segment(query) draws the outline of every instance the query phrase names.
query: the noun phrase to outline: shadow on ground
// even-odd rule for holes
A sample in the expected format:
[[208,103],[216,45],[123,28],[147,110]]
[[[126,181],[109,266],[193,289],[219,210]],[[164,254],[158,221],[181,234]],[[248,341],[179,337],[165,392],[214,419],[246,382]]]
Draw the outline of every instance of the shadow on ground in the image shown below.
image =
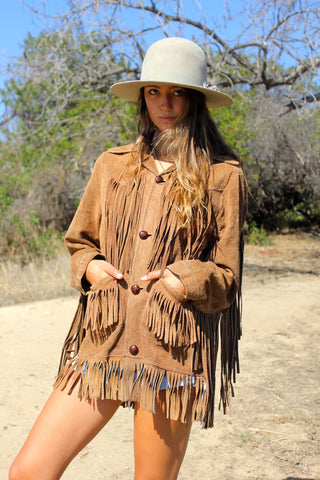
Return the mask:
[[294,477],[287,477],[284,479],[282,480],[320,480],[318,479],[312,478],[308,478]]

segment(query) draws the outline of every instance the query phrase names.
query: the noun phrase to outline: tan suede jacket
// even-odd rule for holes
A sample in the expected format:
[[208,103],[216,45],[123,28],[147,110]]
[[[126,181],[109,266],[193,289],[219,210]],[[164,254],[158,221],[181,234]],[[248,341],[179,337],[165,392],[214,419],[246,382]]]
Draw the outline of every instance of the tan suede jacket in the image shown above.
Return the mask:
[[[71,254],[71,285],[81,292],[79,306],[64,346],[59,373],[55,387],[72,389],[77,385],[79,396],[90,398],[107,398],[121,400],[125,405],[138,400],[147,411],[155,412],[158,392],[166,378],[167,417],[185,422],[188,418],[201,421],[205,428],[213,425],[216,359],[219,339],[221,343],[221,401],[226,409],[238,365],[237,343],[240,336],[240,318],[239,289],[241,281],[242,251],[242,231],[247,205],[246,185],[241,167],[236,160],[216,162],[212,165],[205,201],[206,207],[187,229],[177,229],[178,216],[169,193],[176,181],[174,165],[159,176],[152,155],[144,161],[141,173],[134,179],[126,173],[126,167],[133,145],[111,149],[100,156],[96,163],[90,180],[64,240]],[[87,265],[94,258],[104,258],[124,274],[124,280],[106,278],[90,286],[84,277]],[[172,288],[163,277],[148,284],[140,279],[149,271],[167,268],[179,277],[185,288],[185,296]]]

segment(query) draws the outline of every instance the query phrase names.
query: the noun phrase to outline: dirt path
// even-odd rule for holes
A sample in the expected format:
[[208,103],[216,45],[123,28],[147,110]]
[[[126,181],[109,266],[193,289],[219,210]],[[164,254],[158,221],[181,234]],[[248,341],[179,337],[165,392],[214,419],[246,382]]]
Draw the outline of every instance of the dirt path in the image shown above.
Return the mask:
[[[320,349],[320,271],[319,240],[310,248],[303,243],[293,252],[284,256],[285,244],[263,249],[258,247],[249,249],[246,262],[244,288],[243,338],[241,344],[241,373],[238,377],[231,413],[225,416],[217,410],[215,429],[204,431],[194,424],[189,446],[179,479],[188,480],[196,475],[197,480],[320,480],[320,378],[319,371]],[[50,391],[50,385],[56,372],[61,346],[76,305],[76,298],[57,299],[0,308],[2,372],[0,382],[1,424],[0,479],[6,479],[8,466],[19,448]],[[63,476],[63,480],[133,480],[132,430],[133,413],[127,409],[120,409],[107,427],[75,460]],[[296,268],[301,251],[305,252],[304,261]]]

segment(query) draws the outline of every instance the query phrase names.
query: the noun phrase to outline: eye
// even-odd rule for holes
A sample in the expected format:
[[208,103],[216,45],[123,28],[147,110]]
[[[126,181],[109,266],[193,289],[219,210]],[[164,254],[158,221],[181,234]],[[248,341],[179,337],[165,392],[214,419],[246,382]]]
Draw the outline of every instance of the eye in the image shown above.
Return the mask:
[[178,96],[184,96],[186,94],[186,90],[182,89],[178,88],[180,89],[177,89],[173,91],[173,95]]
[[148,89],[147,88],[147,93],[150,95],[157,95],[159,93],[158,89],[157,89],[153,87],[152,87]]

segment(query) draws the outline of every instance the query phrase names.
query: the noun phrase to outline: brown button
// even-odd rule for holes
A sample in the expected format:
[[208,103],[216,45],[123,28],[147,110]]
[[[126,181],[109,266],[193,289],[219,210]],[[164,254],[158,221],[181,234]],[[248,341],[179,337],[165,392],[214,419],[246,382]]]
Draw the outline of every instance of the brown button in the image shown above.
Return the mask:
[[135,345],[131,345],[129,348],[129,352],[133,355],[137,355],[139,351],[138,347]]
[[139,286],[140,285],[134,284],[131,286],[131,290],[134,295],[140,294],[139,293],[141,289]]
[[139,232],[139,235],[140,239],[144,240],[148,238],[149,236],[148,232],[143,230]]
[[164,181],[163,177],[159,175],[155,177],[155,182],[159,184],[159,183],[163,183]]

